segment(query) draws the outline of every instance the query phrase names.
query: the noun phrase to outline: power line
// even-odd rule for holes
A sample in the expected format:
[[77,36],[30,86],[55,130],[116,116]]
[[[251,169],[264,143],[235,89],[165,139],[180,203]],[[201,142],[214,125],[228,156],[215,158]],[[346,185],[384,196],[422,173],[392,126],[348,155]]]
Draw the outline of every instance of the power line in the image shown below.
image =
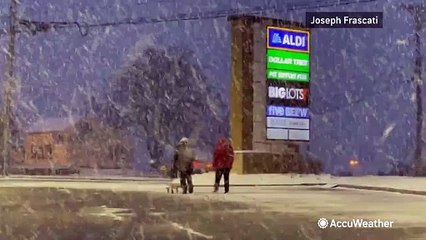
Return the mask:
[[[124,19],[119,21],[87,24],[76,21],[34,21],[23,19],[18,20],[20,24],[33,34],[40,32],[46,32],[53,29],[54,30],[65,28],[77,27],[82,36],[87,36],[90,28],[105,27],[124,25],[134,25],[154,23],[160,23],[209,19],[223,18],[231,15],[242,14],[259,14],[268,11],[277,12],[312,9],[316,9],[326,7],[347,5],[357,3],[362,3],[375,2],[378,0],[341,0],[336,2],[336,0],[315,0],[317,1],[289,3],[288,2],[285,8],[279,8],[267,6],[265,7],[261,7],[229,9],[220,11],[211,11],[202,13],[180,14],[170,17],[163,17],[151,18],[143,17],[132,19]],[[362,102],[363,98],[351,102],[343,106],[337,107],[333,112],[337,111],[343,108]],[[0,37],[2,34],[0,31]],[[380,95],[382,92],[378,92]]]
[[[324,7],[340,6],[358,3],[364,3],[375,2],[378,0],[325,0],[318,0],[302,3],[299,2],[295,3],[288,3],[285,8],[269,7],[271,6],[263,7],[257,7],[241,9],[241,8],[218,11],[213,11],[188,14],[179,14],[169,17],[163,16],[154,18],[142,17],[131,19],[125,19],[117,21],[98,23],[85,23],[77,21],[36,21],[25,19],[19,19],[19,25],[23,27],[34,35],[38,32],[46,32],[50,30],[56,30],[66,28],[77,27],[82,36],[87,36],[90,28],[109,27],[124,25],[135,25],[173,22],[197,20],[203,20],[223,18],[233,15],[242,14],[248,14],[255,15],[270,11],[277,12],[302,10],[323,8]],[[4,30],[0,31],[0,37],[8,33]],[[22,32],[21,30],[17,30],[17,32]]]
[[224,18],[232,15],[243,14],[247,14],[254,15],[263,13],[269,11],[277,12],[312,9],[316,9],[326,7],[339,6],[360,3],[374,2],[378,0],[342,0],[338,1],[334,0],[327,1],[321,0],[317,0],[311,2],[287,4],[285,8],[269,7],[256,7],[243,9],[239,8],[235,9],[230,9],[219,11],[214,11],[186,14],[178,14],[170,17],[164,16],[154,18],[146,17],[142,17],[131,19],[125,19],[116,21],[99,23],[85,23],[77,21],[36,21],[24,19],[20,19],[20,24],[34,34],[38,32],[45,32],[52,29],[56,30],[66,28],[77,27],[82,36],[87,36],[90,28],[109,27],[124,25],[137,25],[146,24],[175,22],[197,20],[202,20]]
[[[287,3],[285,8],[269,7],[271,6],[263,7],[259,7],[230,9],[219,11],[211,11],[202,13],[180,14],[170,17],[161,17],[153,18],[143,17],[132,19],[125,19],[118,21],[99,23],[83,23],[76,21],[35,21],[23,19],[19,19],[19,24],[24,27],[33,34],[40,32],[46,32],[53,29],[54,30],[66,28],[77,27],[82,36],[87,36],[90,28],[107,27],[125,25],[134,25],[154,23],[161,23],[196,20],[213,19],[222,18],[238,14],[260,14],[269,11],[277,12],[288,11],[315,9],[326,7],[339,6],[360,3],[376,2],[378,0],[328,0],[315,0],[317,1]],[[346,107],[360,102],[362,100],[357,100],[346,105],[338,108],[338,109]],[[0,37],[2,34],[0,31]]]
[[[213,19],[222,18],[238,14],[260,14],[269,11],[277,12],[288,11],[315,9],[326,7],[339,6],[360,3],[376,2],[378,0],[341,0],[336,2],[336,0],[315,0],[317,1],[289,3],[288,2],[285,8],[279,8],[267,6],[265,7],[259,7],[230,9],[219,11],[211,11],[202,13],[180,14],[170,17],[161,17],[153,18],[143,17],[132,19],[125,19],[118,21],[99,23],[93,23],[89,24],[76,21],[35,21],[23,19],[19,19],[19,24],[23,26],[33,34],[40,32],[45,32],[53,29],[54,30],[66,28],[77,27],[82,36],[87,36],[90,28],[107,27],[125,25],[134,25],[154,23],[161,23],[196,20]],[[365,98],[361,98],[338,107],[331,111],[323,112],[317,114],[325,114],[335,112],[339,110],[365,101]],[[384,92],[380,91],[375,94],[380,95]],[[0,31],[0,36],[2,35]]]
[[[317,4],[309,6],[309,4],[306,5],[293,3],[292,6],[293,4],[292,8],[287,6],[287,10],[293,11],[296,10],[319,9],[318,8],[330,7],[341,6],[359,3],[364,3],[375,2],[378,0],[336,0],[338,1],[332,0],[326,1],[320,0],[315,0],[317,1],[307,2],[312,4],[315,3]],[[299,0],[298,3],[300,3]]]

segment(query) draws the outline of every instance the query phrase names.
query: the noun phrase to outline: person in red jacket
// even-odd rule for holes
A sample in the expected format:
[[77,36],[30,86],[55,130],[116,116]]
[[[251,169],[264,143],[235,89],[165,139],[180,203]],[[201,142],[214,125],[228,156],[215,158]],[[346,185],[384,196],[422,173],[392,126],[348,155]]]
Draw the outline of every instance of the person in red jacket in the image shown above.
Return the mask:
[[224,138],[220,138],[217,143],[214,150],[213,157],[213,166],[216,171],[214,188],[214,192],[218,192],[220,181],[223,174],[224,180],[225,194],[229,192],[229,177],[232,167],[234,159],[234,152],[231,143]]

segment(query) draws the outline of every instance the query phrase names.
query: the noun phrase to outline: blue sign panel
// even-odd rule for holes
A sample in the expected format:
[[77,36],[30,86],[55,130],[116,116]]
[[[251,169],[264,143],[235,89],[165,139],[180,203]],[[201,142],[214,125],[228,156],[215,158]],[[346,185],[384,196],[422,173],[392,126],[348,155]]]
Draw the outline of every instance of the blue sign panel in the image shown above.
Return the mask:
[[307,108],[291,107],[275,105],[268,105],[266,108],[266,112],[267,116],[274,117],[280,117],[299,118],[309,118],[309,109]]
[[310,36],[308,31],[304,31],[291,29],[272,27],[267,27],[267,48],[273,49],[288,50],[293,51],[304,52],[308,53],[310,51],[309,44],[309,40]]

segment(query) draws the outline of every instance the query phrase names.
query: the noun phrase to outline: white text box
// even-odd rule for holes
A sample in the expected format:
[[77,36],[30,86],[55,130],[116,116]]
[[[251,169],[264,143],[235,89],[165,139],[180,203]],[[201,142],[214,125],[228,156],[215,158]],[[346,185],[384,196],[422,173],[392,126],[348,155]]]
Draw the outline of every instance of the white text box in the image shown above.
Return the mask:
[[274,117],[267,117],[267,127],[274,128],[279,128],[298,129],[304,129],[309,130],[309,119],[292,118]]
[[289,130],[289,140],[294,140],[309,141],[310,134],[309,130]]
[[287,129],[281,129],[267,128],[267,139],[282,140],[288,140],[289,134]]

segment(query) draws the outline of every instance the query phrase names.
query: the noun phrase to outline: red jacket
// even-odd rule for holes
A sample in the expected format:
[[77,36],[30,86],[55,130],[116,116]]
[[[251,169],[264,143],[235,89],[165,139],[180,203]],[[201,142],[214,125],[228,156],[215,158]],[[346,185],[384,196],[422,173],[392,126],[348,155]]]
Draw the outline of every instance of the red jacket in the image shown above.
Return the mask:
[[232,167],[234,159],[234,153],[233,148],[230,143],[227,142],[226,139],[220,139],[216,145],[213,156],[213,167],[216,169],[222,169],[227,168],[232,169]]

